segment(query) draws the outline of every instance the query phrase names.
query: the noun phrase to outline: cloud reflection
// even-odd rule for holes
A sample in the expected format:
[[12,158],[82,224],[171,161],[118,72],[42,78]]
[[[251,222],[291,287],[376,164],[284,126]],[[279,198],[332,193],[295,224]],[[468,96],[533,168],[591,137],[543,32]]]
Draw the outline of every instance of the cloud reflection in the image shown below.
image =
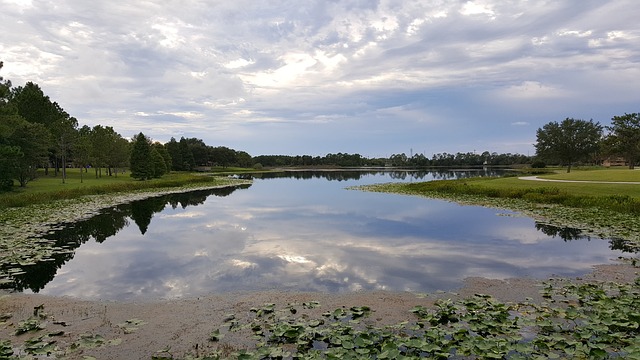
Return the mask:
[[[177,207],[165,208],[153,219],[144,235],[134,227],[127,227],[105,241],[84,243],[44,288],[41,293],[96,299],[130,300],[172,298],[241,290],[248,291],[274,289],[303,291],[346,292],[360,290],[426,291],[453,289],[460,286],[464,277],[479,276],[501,279],[512,277],[545,278],[552,275],[574,276],[589,271],[593,265],[607,262],[616,256],[606,241],[562,241],[537,230],[533,219],[510,216],[497,216],[494,209],[466,206],[428,199],[343,190],[344,184],[328,181],[314,181],[279,178],[261,182],[239,196],[212,197],[194,207]],[[376,175],[379,182],[389,181],[384,175]],[[284,185],[289,192],[273,192]]]

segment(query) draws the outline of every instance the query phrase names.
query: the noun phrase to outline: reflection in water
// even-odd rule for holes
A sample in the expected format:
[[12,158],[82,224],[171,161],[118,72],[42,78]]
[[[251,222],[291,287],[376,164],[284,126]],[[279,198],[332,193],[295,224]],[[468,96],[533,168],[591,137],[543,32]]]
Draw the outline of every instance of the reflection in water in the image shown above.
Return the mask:
[[54,241],[54,247],[63,247],[71,251],[60,253],[54,253],[51,258],[23,268],[24,274],[15,276],[15,283],[3,284],[3,288],[21,291],[27,289],[37,292],[45,287],[55,276],[59,268],[75,256],[73,251],[90,239],[94,239],[98,243],[102,243],[108,238],[114,236],[121,230],[129,225],[129,219],[133,220],[142,235],[146,233],[149,225],[154,214],[163,211],[168,203],[174,209],[179,206],[183,209],[190,205],[194,206],[203,204],[209,195],[213,195],[221,197],[229,195],[238,188],[247,188],[251,185],[243,185],[238,187],[192,191],[193,192],[170,194],[131,202],[103,210],[97,215],[78,222],[66,225],[44,237],[45,239]]
[[[26,273],[18,276],[14,289],[93,299],[129,300],[171,298],[241,290],[251,291],[267,289],[336,292],[363,290],[426,291],[454,289],[468,276],[483,276],[500,279],[521,276],[543,278],[553,274],[571,276],[589,271],[592,265],[608,262],[612,257],[605,240],[558,242],[555,235],[578,240],[580,233],[551,228],[527,218],[496,215],[496,210],[415,197],[344,190],[351,185],[397,181],[429,180],[444,176],[470,176],[467,172],[438,173],[359,171],[339,172],[300,171],[274,174],[256,174],[252,188],[226,197],[234,189],[196,192],[159,197],[114,207],[90,219],[66,226],[48,237],[59,246],[68,246],[72,251],[25,269]],[[615,253],[625,250],[621,247],[611,247]],[[210,194],[221,196],[207,199]]]
[[[549,236],[554,237],[559,237],[565,241],[582,240],[591,241],[591,236],[583,234],[581,229],[569,227],[560,227],[544,223],[536,222],[535,226],[536,229]],[[610,249],[613,250],[618,250],[624,253],[636,253],[640,252],[640,249],[628,240],[618,238],[609,239]]]
[[253,175],[254,178],[265,179],[288,178],[300,180],[319,179],[325,179],[331,181],[336,181],[359,180],[365,177],[378,175],[382,175],[393,180],[399,180],[414,179],[418,180],[429,179],[443,180],[476,177],[483,176],[481,177],[499,176],[505,174],[507,171],[499,169],[487,168],[481,169],[460,170],[444,169],[416,170],[350,170],[337,170],[333,171],[325,170],[294,170],[278,172],[258,173]]

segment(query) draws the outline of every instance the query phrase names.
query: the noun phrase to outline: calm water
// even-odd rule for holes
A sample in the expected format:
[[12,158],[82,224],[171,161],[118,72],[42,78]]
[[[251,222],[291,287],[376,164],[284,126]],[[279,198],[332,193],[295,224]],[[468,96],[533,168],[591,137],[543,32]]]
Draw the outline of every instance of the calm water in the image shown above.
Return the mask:
[[444,201],[407,196],[346,190],[347,186],[395,181],[417,181],[454,176],[467,176],[471,173],[432,173],[298,172],[284,175],[264,175],[248,187],[213,191],[202,191],[159,197],[113,208],[89,220],[71,225],[53,235],[60,243],[76,248],[74,253],[60,255],[53,261],[36,265],[19,278],[17,290],[92,299],[127,300],[163,299],[223,292],[274,289],[304,291],[344,292],[360,290],[429,291],[455,289],[465,277],[478,276],[493,278],[526,277],[545,278],[553,275],[576,276],[588,272],[594,264],[607,263],[623,254],[612,241],[584,237],[569,228],[552,237],[559,229],[546,227],[507,211],[455,204]]

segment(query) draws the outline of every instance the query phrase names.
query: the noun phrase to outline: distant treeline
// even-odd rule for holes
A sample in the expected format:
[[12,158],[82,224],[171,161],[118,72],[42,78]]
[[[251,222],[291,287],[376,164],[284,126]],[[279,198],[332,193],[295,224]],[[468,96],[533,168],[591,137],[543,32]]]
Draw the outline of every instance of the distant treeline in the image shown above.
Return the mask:
[[381,167],[385,166],[408,167],[506,165],[531,163],[531,158],[518,154],[476,153],[436,154],[429,158],[422,154],[395,154],[387,158],[370,158],[357,154],[340,153],[321,156],[301,155],[262,155],[253,157],[246,152],[222,146],[212,146],[197,138],[172,138],[166,143],[155,141],[140,133],[130,140],[118,133],[110,126],[96,125],[92,127],[80,125],[78,120],[49,98],[37,84],[29,82],[24,86],[13,87],[11,82],[0,77],[0,191],[10,191],[16,183],[23,188],[38,176],[37,169],[45,169],[45,175],[51,169],[56,177],[60,174],[64,183],[67,168],[83,168],[87,174],[90,167],[95,173],[95,177],[108,176],[117,176],[119,169],[129,168],[131,176],[143,180],[159,177],[170,171],[183,171],[206,170],[214,166],[254,168],[273,167]]
[[337,153],[320,156],[299,155],[295,156],[287,155],[264,155],[253,157],[254,166],[275,167],[300,166],[327,166],[350,167],[376,166],[413,167],[441,167],[464,166],[497,166],[521,164],[530,164],[533,160],[529,156],[508,153],[504,154],[486,152],[480,153],[471,152],[451,154],[447,153],[438,153],[429,158],[422,154],[414,154],[410,157],[405,154],[394,154],[387,158],[368,158],[358,154]]

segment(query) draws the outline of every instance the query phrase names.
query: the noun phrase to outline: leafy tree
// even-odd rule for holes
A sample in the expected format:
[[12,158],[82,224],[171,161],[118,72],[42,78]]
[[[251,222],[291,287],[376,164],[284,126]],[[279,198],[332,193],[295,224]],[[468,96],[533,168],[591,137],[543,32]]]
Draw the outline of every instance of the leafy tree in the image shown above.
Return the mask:
[[2,153],[3,155],[2,160],[3,173],[6,172],[2,177],[5,187],[8,187],[10,178],[12,184],[14,179],[18,179],[21,187],[25,187],[27,183],[35,178],[36,170],[46,159],[48,153],[47,146],[48,142],[47,139],[50,135],[47,129],[41,124],[34,124],[28,122],[18,115],[0,115],[0,144],[3,148]]
[[92,134],[92,130],[89,126],[85,125],[78,130],[78,136],[74,145],[74,158],[76,163],[80,168],[80,180],[82,184],[84,174],[87,170],[87,166],[91,163],[92,144],[91,139]]
[[0,144],[0,192],[3,192],[11,190],[13,186],[13,180],[16,174],[16,170],[17,164],[22,155],[21,151],[19,147]]
[[626,114],[622,116],[614,116],[612,119],[612,125],[606,127],[610,132],[606,139],[605,146],[609,153],[621,155],[625,157],[629,165],[629,169],[634,169],[635,164],[640,160],[640,113]]
[[189,171],[193,170],[195,164],[195,160],[192,152],[189,146],[189,142],[182,136],[179,142],[179,149],[182,161],[182,165],[181,166],[182,170]]
[[[61,116],[58,120],[54,122],[50,128],[54,142],[55,147],[54,148],[59,158],[62,170],[62,183],[65,183],[66,177],[67,160],[71,155],[71,151],[78,135],[77,131],[78,121],[74,118],[67,115],[66,112],[62,111]],[[56,175],[58,171],[57,165],[56,167]],[[58,163],[56,160],[56,166]]]
[[211,149],[211,155],[213,163],[219,165],[223,167],[228,167],[236,162],[236,152],[229,148],[223,146],[219,146]]
[[[252,166],[253,165],[252,158],[250,154],[244,151],[236,151],[236,161],[238,166],[247,168]],[[308,156],[309,159],[308,164],[311,165],[311,158],[312,157]]]
[[[78,124],[76,119],[72,117],[65,111],[56,102],[52,102],[49,97],[45,95],[41,88],[36,84],[32,82],[28,82],[24,87],[19,87],[12,89],[10,99],[10,104],[16,109],[17,113],[30,123],[39,123],[44,125],[52,134],[50,148],[50,160],[55,164],[55,174],[57,175],[62,164],[63,171],[63,181],[64,183],[65,172],[63,163],[66,163],[66,158],[70,155],[70,151]],[[48,162],[45,166],[45,173],[48,173]]]
[[179,171],[183,170],[183,166],[184,164],[182,158],[182,154],[180,150],[180,146],[178,142],[172,137],[169,142],[166,143],[165,146],[170,157],[172,163],[170,169],[172,170]]
[[130,158],[130,176],[139,180],[147,180],[154,177],[154,172],[151,151],[152,149],[150,140],[141,132],[134,137],[132,147]]
[[573,164],[580,161],[585,161],[591,159],[599,149],[599,143],[602,137],[602,127],[598,122],[594,123],[593,120],[588,121],[577,119],[567,118],[560,123],[556,122],[550,122],[537,130],[537,142],[535,145],[537,155],[541,158],[552,161],[558,161],[563,165],[567,165],[567,172],[570,172]]

